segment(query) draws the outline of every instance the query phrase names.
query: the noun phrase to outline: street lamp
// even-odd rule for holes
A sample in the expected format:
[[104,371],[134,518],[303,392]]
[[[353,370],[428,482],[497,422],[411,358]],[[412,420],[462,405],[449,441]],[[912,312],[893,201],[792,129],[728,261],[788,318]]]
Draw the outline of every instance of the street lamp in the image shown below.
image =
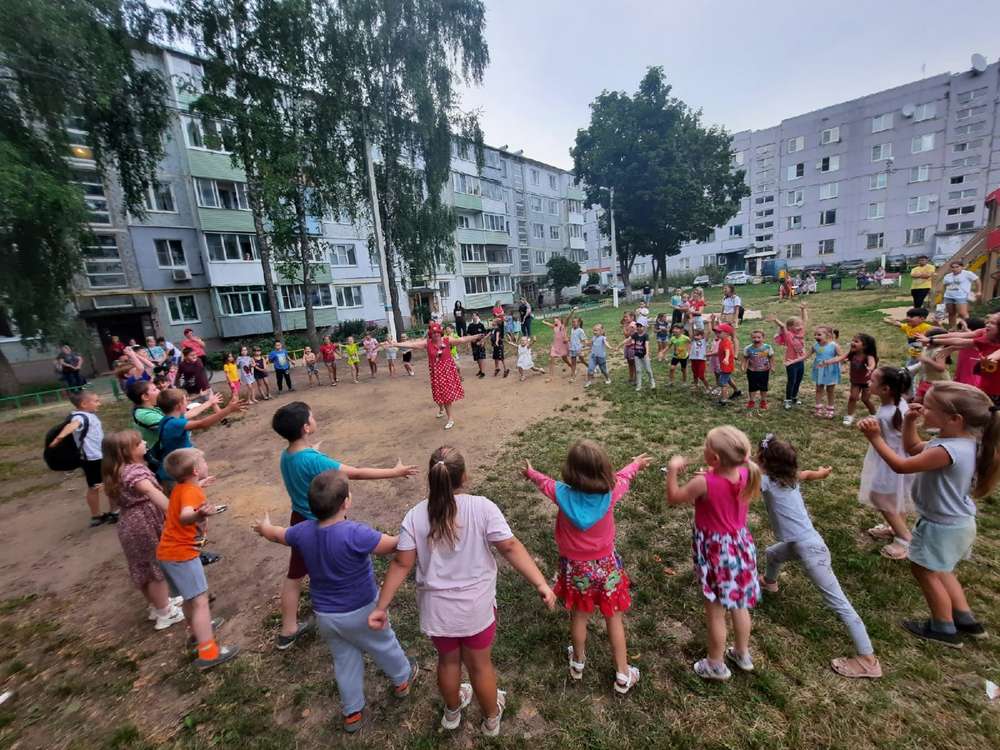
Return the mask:
[[[615,220],[614,211],[614,197],[615,191],[614,186],[609,187],[601,186],[597,189],[609,191],[609,197],[610,230],[611,236],[612,263],[618,263]],[[613,286],[613,307],[618,308],[618,286],[616,282]]]

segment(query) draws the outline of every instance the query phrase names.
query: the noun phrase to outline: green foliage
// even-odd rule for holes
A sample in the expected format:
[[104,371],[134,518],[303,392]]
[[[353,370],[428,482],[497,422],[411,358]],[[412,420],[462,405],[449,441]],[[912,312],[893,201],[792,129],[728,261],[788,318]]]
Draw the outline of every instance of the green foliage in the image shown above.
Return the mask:
[[588,204],[599,203],[605,210],[603,231],[608,231],[607,220],[611,194],[602,187],[614,188],[618,259],[622,278],[627,282],[633,260],[640,255],[652,255],[662,273],[666,256],[677,254],[683,242],[705,238],[713,228],[728,221],[738,210],[740,199],[749,194],[743,171],[731,169],[731,138],[724,128],[703,126],[700,113],[673,96],[661,67],[650,67],[634,95],[604,90],[592,103],[590,126],[578,131],[572,152],[576,177],[586,184]]
[[588,286],[592,285],[595,286],[600,284],[600,277],[598,273],[594,272],[589,272],[587,279],[587,284]]
[[581,273],[581,269],[578,263],[562,256],[556,255],[549,259],[546,265],[547,269],[546,280],[554,289],[556,297],[556,304],[560,304],[562,288],[567,287],[579,287]]

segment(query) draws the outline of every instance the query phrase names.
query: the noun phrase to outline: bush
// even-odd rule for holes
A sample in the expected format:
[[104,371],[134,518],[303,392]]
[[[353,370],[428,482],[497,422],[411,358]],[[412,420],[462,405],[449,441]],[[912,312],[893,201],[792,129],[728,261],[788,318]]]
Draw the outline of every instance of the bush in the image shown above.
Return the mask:
[[594,272],[589,272],[586,284],[588,286],[598,286],[600,283],[600,277],[598,273]]

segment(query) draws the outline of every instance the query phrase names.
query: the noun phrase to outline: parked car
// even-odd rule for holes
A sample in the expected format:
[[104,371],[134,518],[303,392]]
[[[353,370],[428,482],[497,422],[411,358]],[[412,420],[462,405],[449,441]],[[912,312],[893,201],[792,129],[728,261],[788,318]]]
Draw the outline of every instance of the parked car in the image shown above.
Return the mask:
[[941,252],[937,252],[931,259],[931,263],[937,267],[940,267],[948,263],[948,262],[952,256]]
[[887,255],[885,269],[890,272],[902,272],[906,270],[908,266],[908,264],[906,256],[902,254],[897,254],[888,256]]
[[810,273],[817,278],[826,278],[829,268],[824,264],[813,264],[804,266],[801,270],[803,275]]
[[850,260],[844,261],[839,264],[839,272],[843,275],[851,275],[855,274],[860,270],[866,268],[866,261],[863,259],[852,259]]
[[699,275],[694,278],[693,282],[692,282],[694,286],[709,286],[711,283],[710,277],[707,275]]
[[750,275],[743,271],[732,271],[727,273],[724,279],[724,284],[737,285],[745,285],[750,283],[751,279]]
[[596,285],[589,285],[584,287],[582,291],[583,295],[589,295],[598,296],[604,293],[600,286]]

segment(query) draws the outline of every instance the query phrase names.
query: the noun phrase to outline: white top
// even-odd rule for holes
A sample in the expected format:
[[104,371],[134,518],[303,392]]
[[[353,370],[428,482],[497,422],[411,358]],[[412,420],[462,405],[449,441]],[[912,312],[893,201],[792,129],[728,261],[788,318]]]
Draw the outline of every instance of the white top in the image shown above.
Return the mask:
[[722,309],[724,314],[732,314],[738,311],[738,308],[742,305],[741,298],[737,295],[730,297],[723,297],[722,302]]
[[513,533],[499,508],[486,497],[461,494],[455,496],[457,507],[456,524],[458,539],[454,550],[440,540],[432,545],[428,538],[430,527],[426,499],[411,509],[402,520],[397,550],[417,550],[416,572],[417,598],[421,631],[428,636],[461,637],[474,635],[486,629],[494,620],[497,567],[490,544],[513,538]]
[[694,360],[706,360],[707,356],[707,341],[703,338],[701,339],[692,339],[690,343],[689,359]]
[[80,437],[83,432],[83,426],[85,422],[90,423],[86,434],[83,440],[82,452],[85,459],[89,461],[102,459],[103,426],[99,418],[95,413],[79,411],[74,411],[71,416],[81,422],[72,434],[76,444],[80,447]]
[[948,273],[943,278],[945,297],[966,298],[970,295],[973,282],[977,280],[978,276],[972,272],[967,270],[963,270],[957,273]]

